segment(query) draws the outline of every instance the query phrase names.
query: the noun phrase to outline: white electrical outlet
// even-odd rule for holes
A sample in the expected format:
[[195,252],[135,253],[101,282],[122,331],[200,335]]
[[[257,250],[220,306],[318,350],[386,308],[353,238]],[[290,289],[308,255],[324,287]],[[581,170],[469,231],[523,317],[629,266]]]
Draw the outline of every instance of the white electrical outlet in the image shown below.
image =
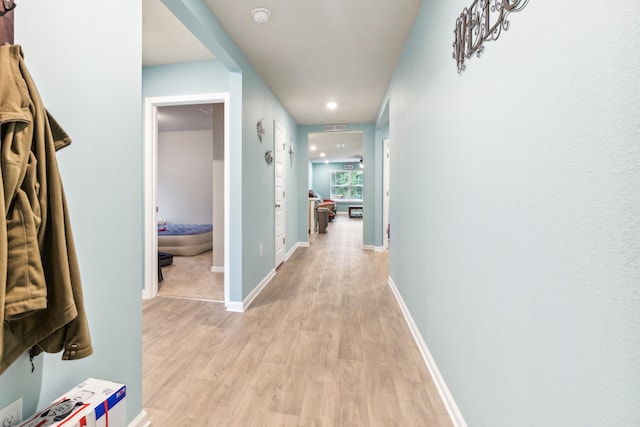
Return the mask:
[[12,427],[16,426],[22,422],[22,398],[20,398],[14,402],[0,411],[0,427]]

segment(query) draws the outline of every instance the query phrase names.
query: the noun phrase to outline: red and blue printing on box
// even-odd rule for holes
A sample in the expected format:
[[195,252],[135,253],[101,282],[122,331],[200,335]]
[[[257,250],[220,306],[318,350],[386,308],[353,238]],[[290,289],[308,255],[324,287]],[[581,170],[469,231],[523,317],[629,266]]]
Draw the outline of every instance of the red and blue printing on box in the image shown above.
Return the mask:
[[61,396],[44,409],[40,411],[25,421],[20,427],[39,427],[44,426],[51,427],[126,427],[126,385],[110,381],[89,378],[78,386]]

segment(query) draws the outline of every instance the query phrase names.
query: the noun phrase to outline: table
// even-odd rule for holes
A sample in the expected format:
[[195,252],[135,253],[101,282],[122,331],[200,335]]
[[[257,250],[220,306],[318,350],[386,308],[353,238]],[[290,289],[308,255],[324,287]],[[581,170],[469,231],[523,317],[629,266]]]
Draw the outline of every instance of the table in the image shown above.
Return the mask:
[[363,206],[361,205],[352,205],[348,206],[348,212],[349,218],[352,218],[357,217],[361,218],[363,214]]

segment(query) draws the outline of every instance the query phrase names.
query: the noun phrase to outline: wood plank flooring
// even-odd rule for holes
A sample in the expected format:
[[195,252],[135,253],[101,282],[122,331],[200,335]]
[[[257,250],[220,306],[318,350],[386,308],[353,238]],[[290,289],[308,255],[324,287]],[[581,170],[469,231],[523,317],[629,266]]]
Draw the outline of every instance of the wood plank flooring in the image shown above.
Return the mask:
[[452,426],[450,420],[388,285],[388,254],[362,250],[362,220],[339,216],[329,225],[327,234],[318,234],[311,240],[311,247],[298,249],[278,270],[274,278],[244,314],[226,312],[223,305],[205,301],[160,297],[143,303],[143,405],[154,426],[287,426],[308,427],[331,426]]
[[224,302],[224,273],[212,273],[211,268],[213,260],[213,252],[209,251],[204,253],[193,256],[174,256],[172,265],[162,267],[162,273],[164,280],[160,282],[158,292],[160,296],[168,296],[209,300],[220,302]]

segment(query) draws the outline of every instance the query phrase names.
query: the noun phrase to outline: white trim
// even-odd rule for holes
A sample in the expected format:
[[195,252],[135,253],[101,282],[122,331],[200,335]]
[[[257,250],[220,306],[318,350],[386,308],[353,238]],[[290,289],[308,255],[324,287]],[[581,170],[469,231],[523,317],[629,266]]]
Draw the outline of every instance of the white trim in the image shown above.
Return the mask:
[[275,277],[276,271],[275,269],[272,269],[244,300],[243,305],[244,311],[250,306],[253,301],[274,277]]
[[377,252],[385,252],[387,251],[384,246],[376,246],[375,248],[374,246],[374,251]]
[[[144,228],[143,233],[145,237],[144,242],[144,286],[142,294],[144,299],[150,299],[155,297],[158,292],[157,242],[157,213],[155,207],[157,204],[156,185],[157,167],[157,107],[154,106],[149,99],[145,99],[145,119],[144,164]],[[155,228],[156,232],[151,234],[151,236],[147,236],[147,231]]]
[[284,262],[286,262],[293,254],[297,248],[298,246],[297,242],[289,251],[285,253]]
[[225,271],[224,266],[212,266],[211,268],[211,272],[214,273],[224,273]]
[[241,302],[226,302],[225,305],[227,311],[232,312],[243,313],[244,311],[243,303]]
[[[277,257],[278,257],[278,249],[280,242],[277,235],[276,217],[277,209],[282,209],[282,235],[284,239],[281,250],[286,251],[286,237],[287,237],[286,222],[287,199],[286,198],[286,159],[285,148],[287,145],[286,138],[287,136],[286,129],[275,120],[273,122],[273,140],[274,162],[274,247],[274,260],[275,268],[277,268],[287,260],[287,253],[285,252],[282,256],[282,260],[279,264]],[[277,203],[276,184],[277,164],[278,157],[280,157],[282,168],[282,205],[276,209]],[[283,136],[283,144],[281,148],[276,147],[276,129],[280,130]]]
[[363,245],[362,248],[362,250],[370,251],[374,251],[375,250],[375,246],[373,245]]
[[[142,294],[143,299],[154,298],[158,294],[157,259],[157,215],[155,207],[157,206],[156,182],[157,172],[157,108],[162,106],[212,103],[224,103],[224,150],[225,154],[224,165],[224,216],[225,220],[224,229],[229,231],[230,205],[230,142],[229,93],[208,93],[200,94],[154,97],[145,97],[145,107],[144,176],[145,187],[144,204],[144,232],[145,236],[144,249],[144,288]],[[229,235],[225,231],[224,242],[224,265],[230,265]],[[225,301],[229,301],[231,277],[225,273],[224,282],[224,289]],[[149,230],[155,230],[149,234]]]
[[410,312],[392,278],[389,276],[388,283],[399,305],[416,343],[446,408],[452,422],[455,427],[468,427],[448,388],[433,358],[430,353],[422,336],[410,313]]
[[285,262],[289,259],[298,248],[303,247],[310,247],[310,244],[307,242],[298,242],[286,253],[285,258]]
[[390,139],[383,139],[383,191],[382,195],[383,205],[383,225],[382,229],[383,247],[383,251],[388,251],[389,247],[388,229],[390,216],[390,153]]
[[250,306],[253,301],[276,275],[276,270],[272,269],[262,280],[242,302],[229,302],[225,303],[227,311],[243,313]]
[[151,426],[151,424],[150,420],[146,411],[142,410],[134,420],[129,424],[128,423],[128,427],[147,427]]

